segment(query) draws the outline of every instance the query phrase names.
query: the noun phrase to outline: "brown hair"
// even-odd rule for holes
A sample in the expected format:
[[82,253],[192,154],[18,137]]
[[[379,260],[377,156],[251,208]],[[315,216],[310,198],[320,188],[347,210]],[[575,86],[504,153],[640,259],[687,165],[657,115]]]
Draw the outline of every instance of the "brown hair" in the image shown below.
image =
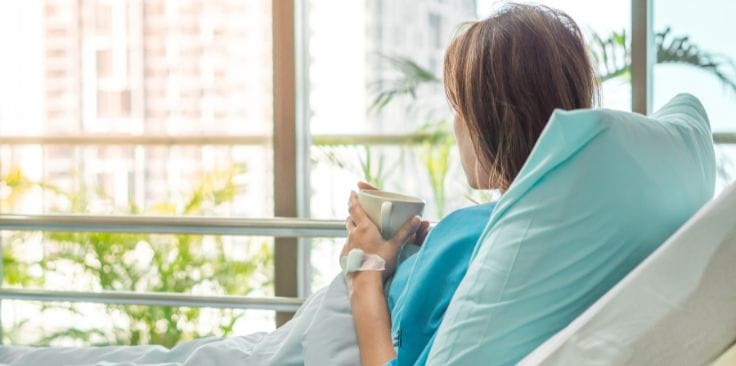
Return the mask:
[[446,53],[444,68],[445,91],[452,107],[467,126],[473,146],[479,161],[493,183],[503,190],[507,189],[522,167],[553,111],[557,108],[565,109],[590,108],[597,93],[597,79],[586,49],[581,31],[573,19],[563,12],[543,6],[509,4],[489,18],[472,23],[453,40]]

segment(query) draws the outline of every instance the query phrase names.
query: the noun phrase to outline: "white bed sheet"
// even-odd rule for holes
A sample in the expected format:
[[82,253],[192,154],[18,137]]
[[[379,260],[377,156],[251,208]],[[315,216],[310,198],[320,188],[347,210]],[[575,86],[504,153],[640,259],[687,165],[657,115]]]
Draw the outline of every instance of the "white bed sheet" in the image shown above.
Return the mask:
[[257,333],[245,336],[222,338],[208,338],[185,342],[171,349],[158,346],[129,346],[50,348],[0,346],[0,365],[45,366],[86,366],[90,365],[109,366],[182,366],[235,365],[278,366],[301,365],[359,365],[359,354],[345,282],[342,275],[338,275],[329,286],[310,296],[291,321],[271,333]]
[[702,209],[665,243],[629,275],[573,322],[521,361],[520,365],[701,365],[711,363],[736,340],[736,183]]

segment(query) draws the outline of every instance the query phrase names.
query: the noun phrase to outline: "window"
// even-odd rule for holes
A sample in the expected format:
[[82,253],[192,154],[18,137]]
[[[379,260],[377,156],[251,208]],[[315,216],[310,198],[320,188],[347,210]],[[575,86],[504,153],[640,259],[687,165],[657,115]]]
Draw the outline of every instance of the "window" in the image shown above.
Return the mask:
[[[502,4],[494,0],[309,0],[277,1],[207,0],[86,1],[0,2],[0,40],[6,51],[0,59],[0,220],[17,213],[50,220],[74,219],[131,221],[130,233],[71,231],[0,230],[2,291],[36,288],[72,291],[91,302],[99,291],[129,291],[164,294],[241,295],[260,307],[275,295],[288,297],[293,310],[300,298],[330,281],[339,270],[336,259],[344,239],[311,237],[285,238],[257,229],[244,235],[206,230],[211,223],[250,219],[297,222],[315,220],[334,236],[342,235],[348,193],[360,179],[385,189],[412,193],[426,199],[425,218],[435,220],[460,207],[497,197],[497,192],[473,192],[467,187],[454,146],[451,111],[445,99],[441,78],[444,50],[462,23],[487,16]],[[648,75],[632,75],[633,41],[643,41],[644,33],[632,36],[632,16],[654,2],[654,25],[649,27],[676,56],[699,56],[653,63],[654,96],[643,99],[657,107],[677,92],[686,91],[699,95],[709,111],[717,141],[734,140],[733,124],[736,71],[727,61],[736,58],[730,46],[728,15],[736,10],[727,0],[706,0],[707,5],[678,1],[657,7],[659,0],[600,2],[569,0],[543,0],[543,4],[566,11],[580,24],[602,80],[601,106],[632,110],[632,91],[641,91]],[[170,346],[189,338],[269,330],[289,315],[268,310],[168,306],[13,301],[0,292],[3,339],[12,343],[66,345],[155,343]],[[733,145],[718,145],[720,186],[736,178],[736,151]],[[706,8],[722,9],[705,22],[691,17]],[[144,220],[162,221],[155,232]],[[188,224],[201,230],[180,230]],[[710,61],[724,61],[714,69]],[[696,44],[683,53],[678,48]]]
[[[657,59],[653,67],[653,105],[655,110],[676,94],[686,92],[693,94],[701,100],[708,114],[713,132],[720,133],[736,132],[736,63],[736,50],[733,46],[733,36],[736,28],[729,16],[736,11],[736,3],[723,0],[708,0],[695,3],[686,1],[665,1],[655,0],[653,6],[654,10],[653,17]],[[736,179],[736,150],[733,145],[719,145],[716,149],[718,163],[718,191]]]
[[[0,66],[0,213],[51,214],[273,217],[272,107],[271,12],[270,2],[148,0],[144,2],[105,0],[77,2],[49,0],[41,2],[5,2],[0,5],[0,36],[5,49]],[[273,296],[273,238],[267,237],[114,233],[1,232],[4,257],[3,286],[88,291],[184,292],[205,295]],[[158,343],[168,345],[193,337],[273,329],[272,311],[25,302],[2,301],[2,332],[6,341],[22,344]],[[80,332],[64,332],[73,326]]]

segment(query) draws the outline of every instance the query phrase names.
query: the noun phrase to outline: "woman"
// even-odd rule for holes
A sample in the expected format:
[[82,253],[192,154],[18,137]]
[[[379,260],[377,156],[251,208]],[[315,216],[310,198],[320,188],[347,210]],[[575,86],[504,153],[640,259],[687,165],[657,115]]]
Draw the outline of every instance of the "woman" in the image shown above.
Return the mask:
[[[444,73],[445,91],[456,116],[454,125],[463,169],[470,186],[476,189],[497,189],[503,192],[509,187],[521,168],[554,109],[591,108],[595,96],[597,83],[581,32],[575,22],[563,12],[542,6],[511,4],[487,19],[473,23],[451,42],[445,57]],[[480,205],[456,211],[438,223],[426,240],[419,253],[405,262],[396,271],[396,258],[402,245],[423,226],[418,218],[408,221],[393,239],[383,240],[376,227],[367,217],[353,191],[349,204],[350,215],[346,221],[349,234],[343,253],[357,247],[368,254],[380,255],[386,262],[386,270],[381,272],[354,272],[346,275],[362,365],[425,363],[435,335],[448,304],[468,266],[471,253],[492,211],[493,204]],[[388,300],[383,291],[383,283],[394,274]]]

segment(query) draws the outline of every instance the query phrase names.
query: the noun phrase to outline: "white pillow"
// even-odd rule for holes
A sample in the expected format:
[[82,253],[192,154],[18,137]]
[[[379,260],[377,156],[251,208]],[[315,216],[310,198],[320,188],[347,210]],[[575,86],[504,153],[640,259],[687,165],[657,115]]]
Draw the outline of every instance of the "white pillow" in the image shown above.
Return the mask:
[[715,161],[708,119],[700,102],[692,95],[680,94],[652,116],[601,109],[566,111],[555,111],[518,176],[498,202],[483,236],[476,246],[473,259],[447,310],[430,353],[428,363],[432,365],[463,364],[505,365],[517,362],[572,321],[619,281],[663,242],[712,197],[715,180]]
[[736,183],[699,212],[663,245],[637,268],[569,326],[525,358],[521,365],[702,365],[711,362],[736,340]]

